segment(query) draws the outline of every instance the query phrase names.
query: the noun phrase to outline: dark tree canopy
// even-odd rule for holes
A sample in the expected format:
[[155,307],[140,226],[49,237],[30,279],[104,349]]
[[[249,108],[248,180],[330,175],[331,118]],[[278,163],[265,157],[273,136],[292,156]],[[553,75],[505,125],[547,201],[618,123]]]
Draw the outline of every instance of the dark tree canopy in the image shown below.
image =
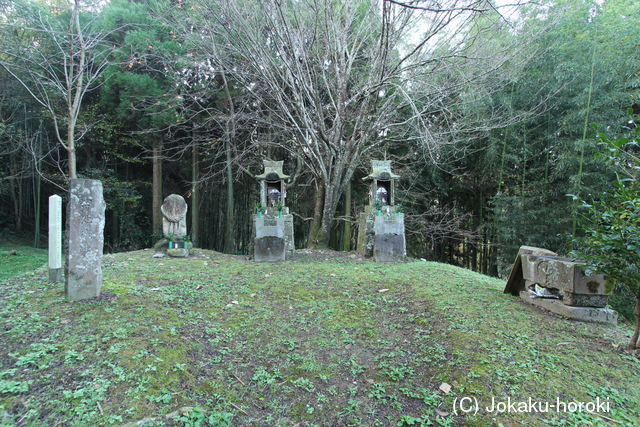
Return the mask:
[[45,226],[42,201],[54,192],[64,191],[69,176],[103,179],[108,203],[107,250],[123,250],[149,246],[158,227],[159,203],[170,193],[182,194],[190,204],[189,223],[199,245],[227,252],[248,253],[251,245],[251,217],[259,194],[255,175],[262,172],[262,159],[285,160],[285,173],[291,176],[287,199],[295,217],[296,245],[355,249],[356,228],[348,227],[363,209],[368,189],[363,181],[372,159],[389,159],[400,176],[396,195],[405,208],[409,256],[454,263],[492,274],[504,274],[521,244],[537,245],[559,252],[571,250],[570,236],[581,231],[575,226],[575,205],[565,194],[588,195],[608,190],[615,174],[609,165],[590,155],[596,143],[588,124],[594,121],[614,132],[636,125],[625,110],[638,114],[638,6],[621,0],[580,2],[555,0],[550,8],[535,3],[501,6],[482,0],[452,1],[226,1],[130,1],[48,3],[24,1],[0,1],[0,157],[0,224],[22,235],[38,235]]

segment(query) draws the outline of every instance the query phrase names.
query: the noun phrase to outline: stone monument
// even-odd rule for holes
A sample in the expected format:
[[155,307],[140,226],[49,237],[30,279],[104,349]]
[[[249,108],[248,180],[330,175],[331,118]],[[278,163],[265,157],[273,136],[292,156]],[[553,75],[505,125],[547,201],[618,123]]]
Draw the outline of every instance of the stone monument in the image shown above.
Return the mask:
[[49,280],[54,283],[61,281],[62,277],[62,198],[56,194],[49,197],[49,223],[48,246],[48,254]]
[[546,309],[566,317],[583,321],[617,324],[617,314],[612,310],[606,308],[608,297],[612,290],[606,288],[604,275],[586,276],[582,269],[583,263],[578,260],[560,257],[555,253],[545,249],[526,246],[522,246],[519,251],[504,291],[520,297],[526,302]]
[[182,196],[175,194],[171,194],[165,198],[161,210],[162,214],[163,238],[154,245],[154,257],[163,257],[165,254],[174,257],[186,257],[191,253],[193,246],[192,242],[187,238],[186,217],[188,207],[186,202]]
[[68,226],[68,240],[65,289],[67,297],[72,300],[79,300],[92,298],[100,295],[102,283],[102,272],[101,263],[103,252],[105,216],[106,204],[104,200],[102,183],[98,180],[80,179],[70,179],[70,188],[67,220]]
[[289,212],[289,208],[285,205],[286,197],[286,181],[290,176],[283,174],[283,161],[272,161],[264,160],[264,173],[256,176],[260,184],[260,201],[256,207],[257,212],[254,214],[253,229],[254,242],[253,255],[256,262],[280,261],[293,254],[294,246],[293,216]]
[[406,257],[406,245],[404,229],[404,215],[401,211],[400,207],[395,204],[395,181],[401,177],[391,172],[391,161],[372,161],[372,173],[365,177],[364,181],[371,181],[369,196],[369,205],[365,207],[364,212],[360,214],[358,236],[358,251],[366,257],[371,257],[378,262],[389,262],[404,261]]

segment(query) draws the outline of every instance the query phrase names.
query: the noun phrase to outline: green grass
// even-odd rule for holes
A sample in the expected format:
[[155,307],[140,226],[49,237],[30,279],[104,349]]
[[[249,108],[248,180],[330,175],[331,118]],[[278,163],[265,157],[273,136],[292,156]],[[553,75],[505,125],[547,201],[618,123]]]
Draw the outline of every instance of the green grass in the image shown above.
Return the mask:
[[0,282],[4,282],[8,279],[26,271],[32,271],[48,263],[48,257],[47,250],[34,248],[23,244],[12,244],[0,241]]
[[[93,301],[66,302],[61,285],[48,284],[46,267],[0,283],[0,426],[134,426],[501,426],[634,426],[640,424],[640,359],[626,348],[630,328],[578,323],[547,313],[502,293],[504,282],[447,265],[421,262],[382,265],[359,259],[357,255],[322,251],[298,251],[294,260],[275,264],[255,263],[241,257],[200,250],[194,257],[154,259],[150,250],[104,256],[103,296]],[[609,402],[609,411],[594,415],[586,412],[488,412],[491,401],[518,403],[530,399],[542,403]],[[451,386],[449,393],[442,392],[443,383]]]

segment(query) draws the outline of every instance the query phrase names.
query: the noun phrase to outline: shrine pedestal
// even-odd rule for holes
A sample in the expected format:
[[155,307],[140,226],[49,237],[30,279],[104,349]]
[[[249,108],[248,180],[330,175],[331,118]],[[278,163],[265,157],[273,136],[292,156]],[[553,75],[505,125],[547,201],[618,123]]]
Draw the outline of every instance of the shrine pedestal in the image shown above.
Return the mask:
[[359,220],[358,247],[358,251],[366,257],[371,257],[377,262],[395,262],[404,261],[406,257],[406,244],[404,230],[404,217],[402,214],[398,215],[393,206],[386,206],[379,216],[377,212],[366,212],[361,214]]

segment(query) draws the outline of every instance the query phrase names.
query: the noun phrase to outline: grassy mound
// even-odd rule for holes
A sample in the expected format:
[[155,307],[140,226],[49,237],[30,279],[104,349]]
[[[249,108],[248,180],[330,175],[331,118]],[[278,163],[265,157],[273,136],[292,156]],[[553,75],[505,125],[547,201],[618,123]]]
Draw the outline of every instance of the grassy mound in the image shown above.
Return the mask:
[[258,264],[241,257],[200,250],[189,259],[154,259],[150,250],[104,256],[104,289],[99,299],[73,303],[65,300],[61,284],[49,285],[45,268],[0,283],[0,425],[147,426],[525,426],[640,425],[640,359],[626,349],[629,329],[570,321],[542,311],[501,293],[505,282],[447,265],[423,262],[382,265],[360,259],[357,255],[324,251],[298,251],[294,260],[275,264]]

